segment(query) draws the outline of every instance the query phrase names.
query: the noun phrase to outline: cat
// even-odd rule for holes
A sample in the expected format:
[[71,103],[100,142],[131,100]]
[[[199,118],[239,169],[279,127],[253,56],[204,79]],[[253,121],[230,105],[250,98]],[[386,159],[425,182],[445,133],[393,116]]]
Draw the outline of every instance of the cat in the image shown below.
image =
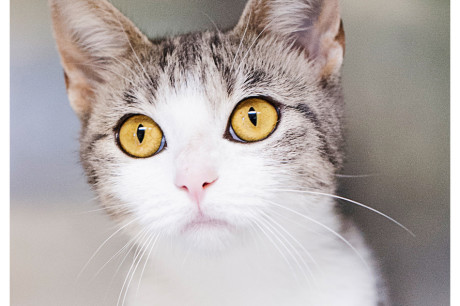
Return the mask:
[[[388,304],[376,263],[359,230],[337,207],[337,175],[343,166],[343,99],[340,74],[345,48],[345,36],[337,0],[249,0],[237,25],[228,31],[207,31],[151,40],[106,0],[49,0],[57,45],[60,53],[68,96],[72,107],[82,122],[80,160],[103,209],[119,224],[119,230],[131,235],[134,252],[133,261],[118,298],[118,305],[265,305],[364,306]],[[134,279],[139,277],[137,289],[132,290]]]

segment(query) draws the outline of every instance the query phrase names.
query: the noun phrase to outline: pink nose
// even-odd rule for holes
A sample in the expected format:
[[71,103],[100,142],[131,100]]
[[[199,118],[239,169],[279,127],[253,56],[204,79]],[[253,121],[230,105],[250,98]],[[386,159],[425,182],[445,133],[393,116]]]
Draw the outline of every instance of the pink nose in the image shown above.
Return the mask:
[[201,169],[193,169],[179,170],[176,175],[175,181],[175,185],[179,188],[185,190],[193,201],[199,205],[203,198],[205,193],[205,189],[211,186],[217,179],[217,175],[215,171],[211,169],[199,168]]

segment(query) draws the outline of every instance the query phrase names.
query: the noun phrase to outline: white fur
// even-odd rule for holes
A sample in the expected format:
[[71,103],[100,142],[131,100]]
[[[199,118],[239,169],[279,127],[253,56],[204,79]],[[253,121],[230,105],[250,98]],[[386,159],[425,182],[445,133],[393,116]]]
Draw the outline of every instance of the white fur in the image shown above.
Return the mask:
[[[72,100],[75,92],[84,97],[89,92],[72,85],[78,77],[98,80],[88,86],[95,99],[85,99],[80,114],[84,124],[81,140],[82,162],[103,205],[131,235],[137,247],[131,268],[120,291],[119,304],[146,305],[251,305],[377,306],[379,275],[375,270],[370,253],[357,230],[336,212],[334,198],[307,192],[335,193],[334,173],[341,165],[341,89],[338,77],[342,47],[334,41],[339,23],[336,1],[328,1],[332,18],[330,31],[312,34],[310,42],[324,48],[322,57],[306,59],[303,53],[289,48],[293,41],[285,37],[302,30],[309,16],[311,1],[293,0],[253,0],[247,5],[246,15],[271,19],[266,36],[243,18],[236,30],[227,34],[218,33],[220,44],[209,32],[202,35],[201,60],[181,68],[179,64],[189,59],[180,48],[182,42],[176,39],[161,68],[157,66],[162,46],[149,41],[125,18],[106,1],[86,0],[51,0],[56,36],[70,84],[69,95]],[[229,117],[238,102],[249,96],[266,96],[282,103],[284,107],[276,131],[265,140],[248,144],[225,139]],[[132,158],[117,147],[114,130],[122,117],[128,114],[143,114],[152,118],[163,130],[167,145],[165,150],[149,158]],[[185,167],[212,167],[219,178],[206,189],[200,208],[203,215],[217,221],[215,226],[188,227],[199,213],[198,207],[174,181],[176,174]],[[223,78],[219,60],[236,69],[226,72],[236,77],[231,92]],[[313,68],[316,62],[334,66],[331,75],[316,73]],[[79,64],[100,73],[96,76],[72,65],[85,53],[91,53]],[[263,72],[253,87],[243,85],[254,71]],[[134,92],[135,102],[123,101],[126,90]],[[327,89],[318,82],[318,76],[330,77]],[[65,57],[70,44],[76,55]],[[86,66],[88,58],[98,63],[95,67]],[[260,3],[266,14],[256,15]],[[149,85],[149,77],[154,78],[157,86]],[[219,54],[212,54],[212,48],[220,48]],[[245,33],[238,36],[238,28]]]
[[[271,157],[262,155],[258,148],[221,139],[232,107],[222,102],[223,108],[213,113],[198,84],[190,82],[188,87],[164,93],[159,99],[167,99],[157,106],[145,106],[144,112],[158,122],[170,144],[169,148],[151,159],[125,159],[113,179],[113,187],[120,199],[132,208],[134,218],[138,218],[142,229],[149,228],[152,233],[161,233],[140,283],[139,292],[135,289],[138,281],[131,282],[130,305],[329,305],[377,305],[376,280],[369,254],[358,233],[353,230],[348,238],[358,253],[331,232],[339,230],[340,225],[333,210],[333,201],[326,197],[296,195],[271,191],[282,187],[279,179],[289,179],[282,169],[276,169],[266,162]],[[197,214],[197,206],[173,182],[176,165],[184,155],[198,163],[212,164],[218,168],[219,180],[207,190],[202,209],[205,214],[230,223],[230,228],[206,228],[192,233],[183,233],[184,226]],[[263,214],[270,214],[289,234],[278,228],[264,227],[262,231],[252,220]],[[276,206],[270,205],[271,201],[300,212],[320,223],[324,226]],[[143,258],[151,251],[148,247]]]

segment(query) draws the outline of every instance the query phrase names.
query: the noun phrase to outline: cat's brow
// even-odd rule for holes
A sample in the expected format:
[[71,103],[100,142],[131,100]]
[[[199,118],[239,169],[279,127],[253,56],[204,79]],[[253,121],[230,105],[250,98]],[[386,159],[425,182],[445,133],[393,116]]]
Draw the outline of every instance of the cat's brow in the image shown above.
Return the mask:
[[270,83],[271,79],[269,75],[264,71],[259,69],[258,69],[251,71],[244,82],[244,86],[246,90],[259,86],[263,84],[267,84]]

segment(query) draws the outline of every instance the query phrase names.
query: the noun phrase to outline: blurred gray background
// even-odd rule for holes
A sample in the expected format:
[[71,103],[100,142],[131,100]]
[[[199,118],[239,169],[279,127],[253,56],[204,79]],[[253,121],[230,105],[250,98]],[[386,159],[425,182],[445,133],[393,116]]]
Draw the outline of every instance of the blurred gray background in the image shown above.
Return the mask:
[[[343,73],[347,107],[348,160],[343,174],[359,176],[341,178],[340,194],[369,205],[393,217],[416,233],[414,238],[384,218],[361,208],[351,209],[382,264],[394,305],[409,306],[449,306],[449,24],[449,0],[347,0],[342,2],[347,47]],[[116,236],[105,245],[81,274],[77,276],[93,253],[114,230],[114,226],[97,207],[78,163],[78,143],[79,123],[68,104],[61,67],[52,36],[49,14],[46,1],[12,0],[11,8],[11,305],[115,305],[126,272],[123,264],[115,274],[120,262],[110,261],[100,274],[95,274],[126,241],[126,237]],[[114,4],[151,37],[214,27],[211,18],[221,28],[228,28],[236,22],[243,9],[245,1],[201,0],[113,0]]]

